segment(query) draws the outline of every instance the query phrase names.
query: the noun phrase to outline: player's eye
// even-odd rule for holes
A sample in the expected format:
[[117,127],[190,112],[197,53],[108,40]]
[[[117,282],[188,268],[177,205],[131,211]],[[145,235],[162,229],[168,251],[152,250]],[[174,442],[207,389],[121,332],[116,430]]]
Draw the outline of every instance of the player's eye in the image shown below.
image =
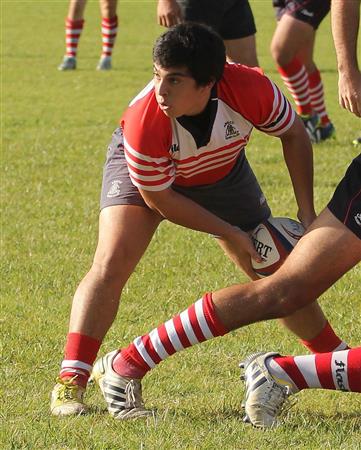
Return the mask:
[[174,78],[173,77],[169,78],[169,80],[170,84],[175,85],[179,84],[180,83],[180,79],[178,78]]
[[160,79],[160,75],[156,72],[153,72],[153,77],[158,80]]

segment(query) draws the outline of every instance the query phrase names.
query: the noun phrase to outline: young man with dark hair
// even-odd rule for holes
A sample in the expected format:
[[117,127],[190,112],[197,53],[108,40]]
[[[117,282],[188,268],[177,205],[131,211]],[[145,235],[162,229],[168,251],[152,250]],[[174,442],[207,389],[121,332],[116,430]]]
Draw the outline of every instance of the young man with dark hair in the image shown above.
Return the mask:
[[[271,211],[245,155],[245,148],[254,127],[281,140],[285,161],[290,174],[298,207],[298,217],[306,227],[314,220],[312,146],[302,123],[276,85],[258,70],[236,65],[225,64],[225,49],[221,38],[211,29],[203,25],[188,23],[172,27],[156,41],[153,54],[154,78],[132,101],[123,116],[109,146],[103,179],[98,247],[90,270],[78,287],[74,297],[66,346],[59,381],[52,393],[51,410],[54,415],[67,415],[87,412],[82,396],[101,342],[116,316],[122,289],[147,247],[159,223],[164,219],[186,227],[213,235],[228,256],[252,279],[257,279],[251,265],[251,257],[259,261],[260,257],[253,246],[248,232],[271,215]],[[335,344],[345,346],[332,330],[316,302],[283,319],[284,324],[299,337],[306,346],[315,352],[326,346],[331,352]],[[213,302],[209,298],[198,306],[205,316],[212,316]],[[121,387],[133,398],[135,384],[125,380]],[[137,409],[125,416],[138,415]]]

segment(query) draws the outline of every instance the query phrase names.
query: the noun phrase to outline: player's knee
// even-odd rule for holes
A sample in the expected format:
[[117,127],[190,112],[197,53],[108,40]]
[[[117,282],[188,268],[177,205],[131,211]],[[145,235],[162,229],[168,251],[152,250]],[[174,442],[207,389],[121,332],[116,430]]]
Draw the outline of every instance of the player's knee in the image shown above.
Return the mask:
[[97,249],[93,262],[91,269],[91,272],[95,274],[96,277],[104,282],[108,283],[119,282],[124,279],[124,284],[129,275],[126,262],[130,259],[129,254],[126,248],[118,248],[111,250],[101,250]]
[[292,59],[292,55],[285,51],[285,49],[277,42],[272,42],[270,48],[271,53],[273,58],[277,65],[282,67],[283,66],[287,65],[291,60]]

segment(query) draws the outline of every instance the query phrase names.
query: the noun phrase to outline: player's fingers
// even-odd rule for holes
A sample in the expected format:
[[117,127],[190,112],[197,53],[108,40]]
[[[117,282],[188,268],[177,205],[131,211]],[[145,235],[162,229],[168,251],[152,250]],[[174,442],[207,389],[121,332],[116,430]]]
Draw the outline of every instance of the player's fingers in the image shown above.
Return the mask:
[[245,248],[251,259],[255,260],[256,262],[260,263],[263,261],[262,257],[256,250],[251,240],[252,239],[248,239],[246,244],[245,247]]
[[353,112],[357,117],[361,117],[361,98],[354,97]]
[[162,26],[166,27],[167,25],[166,26],[166,21],[164,17],[165,16],[158,16],[158,23],[161,27]]
[[342,108],[347,109],[345,105],[344,99],[340,94],[339,97],[339,103]]

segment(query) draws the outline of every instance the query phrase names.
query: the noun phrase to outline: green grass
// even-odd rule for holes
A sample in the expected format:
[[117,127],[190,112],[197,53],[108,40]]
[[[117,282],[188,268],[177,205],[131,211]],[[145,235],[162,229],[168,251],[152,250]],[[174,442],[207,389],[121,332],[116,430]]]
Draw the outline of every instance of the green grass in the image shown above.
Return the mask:
[[[254,325],[186,351],[168,360],[146,377],[144,387],[146,403],[158,411],[156,420],[120,423],[107,416],[99,391],[89,389],[88,400],[93,412],[87,417],[60,420],[49,415],[48,400],[62,356],[72,295],[79,281],[89,267],[96,242],[99,191],[106,146],[119,117],[129,101],[151,77],[151,46],[160,29],[155,22],[155,1],[121,1],[119,6],[120,30],[114,56],[114,71],[107,73],[95,72],[100,47],[98,2],[89,2],[86,13],[86,24],[79,49],[79,70],[73,73],[61,73],[56,70],[64,51],[63,26],[68,1],[2,1],[2,151],[1,203],[2,244],[1,317],[3,350],[1,363],[2,401],[1,449],[236,449],[358,449],[361,441],[360,396],[322,391],[302,391],[281,428],[270,432],[260,432],[242,423],[240,405],[244,387],[239,381],[237,364],[244,355],[255,350],[266,349],[289,353],[305,352],[297,340],[273,322]],[[159,229],[145,256],[125,289],[119,314],[103,345],[103,353],[127,342],[183,309],[203,293],[245,279],[221,253],[213,239],[164,222]],[[349,143],[360,131],[359,120],[339,108],[337,101],[337,74],[328,18],[319,30],[315,58],[323,72],[328,107],[338,132],[337,140],[315,146],[315,194],[318,211],[326,203],[351,158],[358,153]],[[275,214],[295,217],[295,205],[287,173],[283,164],[278,140],[255,133],[247,152]],[[361,342],[360,311],[360,267],[356,267],[322,297],[322,305],[338,333],[353,345]],[[268,48],[274,25],[271,1],[252,1],[258,28],[258,48],[261,65],[276,82],[280,81],[270,57]]]

